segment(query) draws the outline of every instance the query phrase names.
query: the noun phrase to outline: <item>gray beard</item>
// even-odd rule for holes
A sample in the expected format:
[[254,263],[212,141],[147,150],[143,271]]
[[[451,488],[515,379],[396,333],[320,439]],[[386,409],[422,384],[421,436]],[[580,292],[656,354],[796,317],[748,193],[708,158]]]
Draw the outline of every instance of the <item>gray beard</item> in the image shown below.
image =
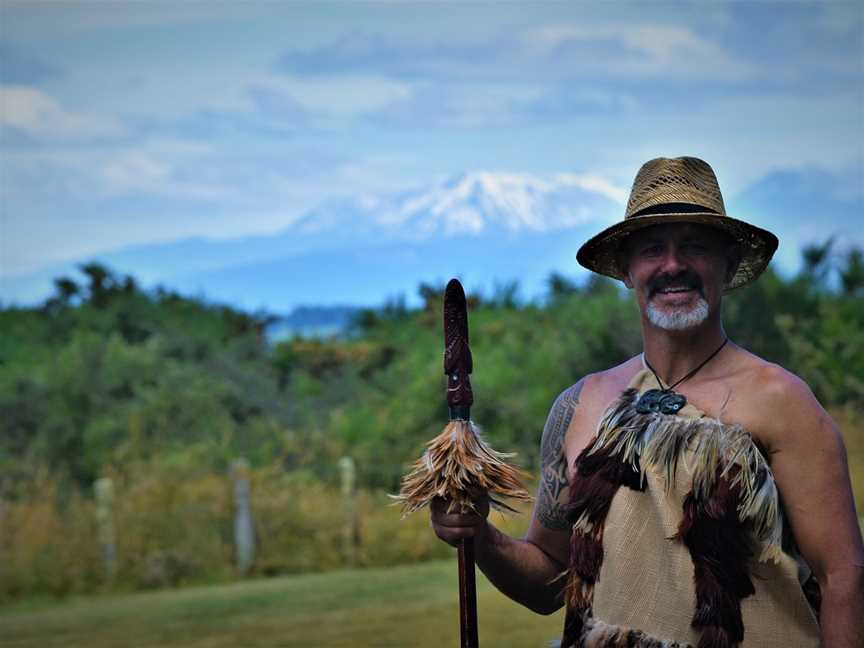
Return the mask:
[[678,331],[689,329],[701,325],[709,316],[709,306],[706,300],[700,296],[696,304],[688,309],[677,309],[670,312],[662,310],[654,306],[653,302],[649,300],[647,307],[647,318],[653,325],[665,330]]

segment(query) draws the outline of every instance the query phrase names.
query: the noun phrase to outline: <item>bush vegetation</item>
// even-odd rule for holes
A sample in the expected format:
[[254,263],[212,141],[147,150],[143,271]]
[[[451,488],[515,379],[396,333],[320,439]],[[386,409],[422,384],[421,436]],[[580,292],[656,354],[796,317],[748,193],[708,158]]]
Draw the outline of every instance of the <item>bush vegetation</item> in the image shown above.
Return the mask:
[[[129,589],[232,579],[233,572],[231,462],[242,456],[250,463],[257,550],[253,574],[274,574],[326,569],[345,564],[345,501],[339,490],[337,460],[349,454],[357,464],[353,564],[367,567],[448,556],[448,549],[433,538],[423,515],[401,522],[397,510],[384,506],[408,464],[445,422],[440,330],[442,286],[421,285],[422,307],[409,310],[402,299],[361,313],[348,334],[328,339],[295,338],[273,343],[265,335],[274,318],[262,313],[246,313],[161,290],[150,291],[98,264],[82,266],[83,279],[57,278],[55,294],[36,308],[0,307],[0,600],[112,588]],[[545,300],[522,304],[516,284],[503,285],[492,296],[469,296],[476,402],[472,413],[496,448],[518,452],[523,467],[537,469],[539,436],[548,408],[558,393],[580,377],[640,352],[641,344],[636,309],[630,297],[611,282],[596,277],[581,285],[553,274]],[[788,279],[769,271],[755,284],[732,293],[724,303],[726,328],[735,341],[801,375],[844,427],[858,503],[864,503],[864,263],[859,249],[837,256],[830,241],[806,250],[802,272]],[[117,558],[112,576],[103,570],[92,485],[100,477],[112,477],[115,491],[114,521]]]

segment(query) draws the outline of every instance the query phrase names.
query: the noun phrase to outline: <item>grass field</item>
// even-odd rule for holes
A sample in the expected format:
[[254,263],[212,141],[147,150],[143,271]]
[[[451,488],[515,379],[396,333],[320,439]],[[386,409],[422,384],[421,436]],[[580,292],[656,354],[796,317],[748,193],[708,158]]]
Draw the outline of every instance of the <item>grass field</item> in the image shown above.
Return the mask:
[[[125,648],[160,647],[171,648],[362,647],[390,646],[426,648],[458,646],[458,604],[455,560],[389,568],[320,573],[248,581],[227,585],[75,598],[58,601],[26,601],[0,608],[0,648]],[[506,599],[478,574],[480,637],[482,645],[496,648],[546,646],[549,639],[560,636],[564,613],[542,618]],[[845,434],[859,515],[864,513],[864,433],[859,412],[848,411],[835,413]],[[496,525],[517,537],[523,533],[528,516],[495,519]]]
[[[230,585],[76,599],[62,603],[18,605],[0,610],[0,645],[4,648],[49,648],[53,647],[122,648],[143,647],[188,648],[339,647],[392,646],[425,648],[459,645],[457,582],[455,560],[384,569],[344,571],[249,581]],[[563,612],[545,618],[524,609],[500,594],[478,573],[478,611],[481,643],[488,646],[546,647],[548,640],[559,636],[563,621]]]

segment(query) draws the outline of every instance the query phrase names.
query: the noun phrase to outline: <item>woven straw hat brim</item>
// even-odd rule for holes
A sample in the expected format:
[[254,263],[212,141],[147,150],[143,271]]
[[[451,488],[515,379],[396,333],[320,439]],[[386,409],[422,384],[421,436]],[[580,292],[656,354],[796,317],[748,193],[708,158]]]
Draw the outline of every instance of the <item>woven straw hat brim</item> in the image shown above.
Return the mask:
[[669,213],[630,217],[605,229],[582,245],[577,254],[577,260],[583,267],[603,275],[622,280],[623,276],[619,268],[618,255],[624,240],[635,231],[653,225],[676,223],[691,223],[709,226],[727,233],[739,244],[742,257],[736,273],[724,288],[724,293],[745,285],[756,279],[766,268],[779,244],[777,237],[771,232],[737,219],[711,212]]

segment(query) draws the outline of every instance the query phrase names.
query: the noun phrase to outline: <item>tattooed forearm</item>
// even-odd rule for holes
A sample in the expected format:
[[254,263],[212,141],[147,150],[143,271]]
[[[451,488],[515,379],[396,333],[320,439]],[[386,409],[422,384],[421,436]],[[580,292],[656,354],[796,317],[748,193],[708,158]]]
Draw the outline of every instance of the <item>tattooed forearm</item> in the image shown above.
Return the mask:
[[544,527],[555,530],[565,530],[568,525],[566,515],[567,461],[564,443],[566,434],[575,409],[579,402],[579,398],[584,381],[580,381],[562,393],[556,400],[547,419],[542,436],[541,445],[541,478],[535,512],[538,520]]

